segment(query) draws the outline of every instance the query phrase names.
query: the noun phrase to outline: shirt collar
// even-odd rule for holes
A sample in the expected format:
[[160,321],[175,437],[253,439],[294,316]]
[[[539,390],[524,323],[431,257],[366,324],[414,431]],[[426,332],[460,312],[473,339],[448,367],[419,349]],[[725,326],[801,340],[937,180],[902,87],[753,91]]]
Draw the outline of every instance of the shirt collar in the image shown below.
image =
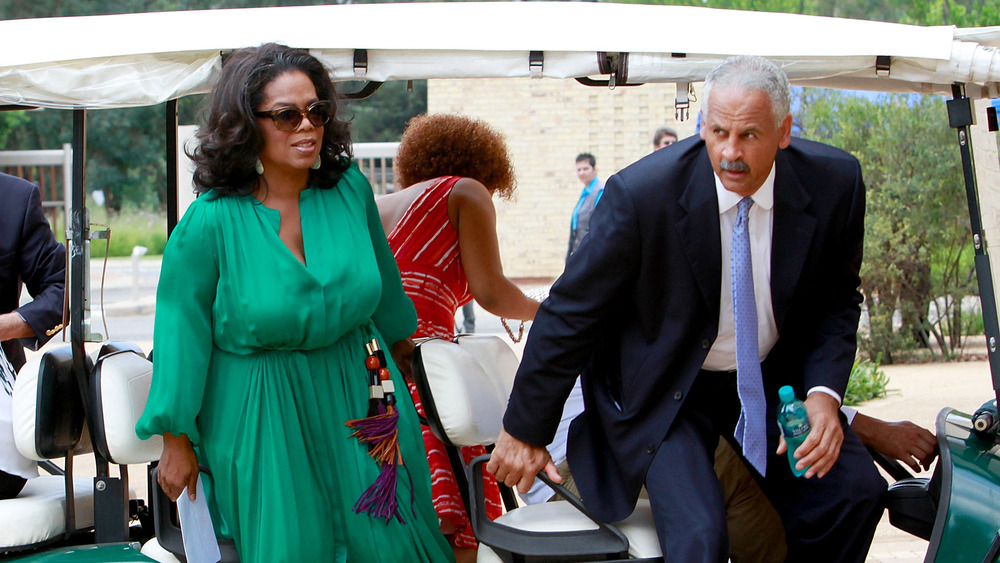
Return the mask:
[[[774,189],[776,165],[772,163],[772,167],[768,176],[760,187],[751,197],[755,205],[765,210],[769,210],[773,207],[774,197]],[[735,207],[743,197],[737,194],[725,189],[718,175],[713,172],[719,207],[719,211],[720,215]]]

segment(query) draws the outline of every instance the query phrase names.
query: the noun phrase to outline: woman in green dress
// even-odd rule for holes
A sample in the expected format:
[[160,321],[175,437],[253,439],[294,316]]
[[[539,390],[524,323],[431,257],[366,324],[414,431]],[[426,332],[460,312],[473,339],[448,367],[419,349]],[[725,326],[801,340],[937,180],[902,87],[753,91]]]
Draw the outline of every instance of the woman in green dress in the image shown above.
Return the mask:
[[157,482],[172,499],[196,489],[199,462],[212,472],[205,488],[217,535],[234,539],[242,562],[311,561],[450,561],[453,553],[440,533],[430,494],[430,478],[415,412],[401,376],[390,359],[379,390],[401,389],[380,411],[397,415],[398,451],[377,460],[346,423],[369,416],[369,341],[403,356],[417,323],[413,305],[404,295],[396,265],[385,240],[369,184],[353,163],[347,123],[336,119],[335,91],[323,65],[305,51],[272,44],[232,52],[225,62],[194,154],[196,191],[200,193],[173,232],[163,256],[154,332],[154,375],[148,403],[136,429],[141,438],[160,433],[165,437]]

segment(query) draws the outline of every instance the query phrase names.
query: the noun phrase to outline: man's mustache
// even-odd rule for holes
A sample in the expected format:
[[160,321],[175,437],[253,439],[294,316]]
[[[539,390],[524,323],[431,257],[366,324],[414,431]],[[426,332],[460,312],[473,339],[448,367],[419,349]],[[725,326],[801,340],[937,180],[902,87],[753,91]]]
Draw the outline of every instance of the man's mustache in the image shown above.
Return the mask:
[[742,172],[750,172],[750,167],[745,162],[741,160],[733,161],[722,159],[720,163],[720,167],[723,171]]

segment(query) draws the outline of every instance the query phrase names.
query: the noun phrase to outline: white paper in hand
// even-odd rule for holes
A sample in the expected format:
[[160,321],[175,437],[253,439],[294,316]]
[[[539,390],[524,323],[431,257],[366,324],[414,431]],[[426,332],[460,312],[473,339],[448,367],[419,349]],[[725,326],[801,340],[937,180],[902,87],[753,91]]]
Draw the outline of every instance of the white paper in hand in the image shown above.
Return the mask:
[[182,532],[185,554],[188,563],[217,563],[221,560],[221,556],[210,515],[201,476],[199,475],[196,487],[196,501],[190,501],[186,487],[177,500],[178,515]]

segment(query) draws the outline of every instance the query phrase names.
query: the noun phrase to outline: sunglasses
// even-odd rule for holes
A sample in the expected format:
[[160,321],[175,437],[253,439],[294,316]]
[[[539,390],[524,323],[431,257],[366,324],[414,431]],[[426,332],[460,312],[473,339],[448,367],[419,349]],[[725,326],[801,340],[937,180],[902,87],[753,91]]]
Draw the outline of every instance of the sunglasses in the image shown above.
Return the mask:
[[293,131],[298,128],[305,116],[314,127],[325,126],[331,120],[331,105],[329,101],[319,101],[312,104],[306,110],[301,110],[295,107],[286,107],[268,111],[255,111],[253,115],[263,118],[271,118],[277,130],[286,131]]

